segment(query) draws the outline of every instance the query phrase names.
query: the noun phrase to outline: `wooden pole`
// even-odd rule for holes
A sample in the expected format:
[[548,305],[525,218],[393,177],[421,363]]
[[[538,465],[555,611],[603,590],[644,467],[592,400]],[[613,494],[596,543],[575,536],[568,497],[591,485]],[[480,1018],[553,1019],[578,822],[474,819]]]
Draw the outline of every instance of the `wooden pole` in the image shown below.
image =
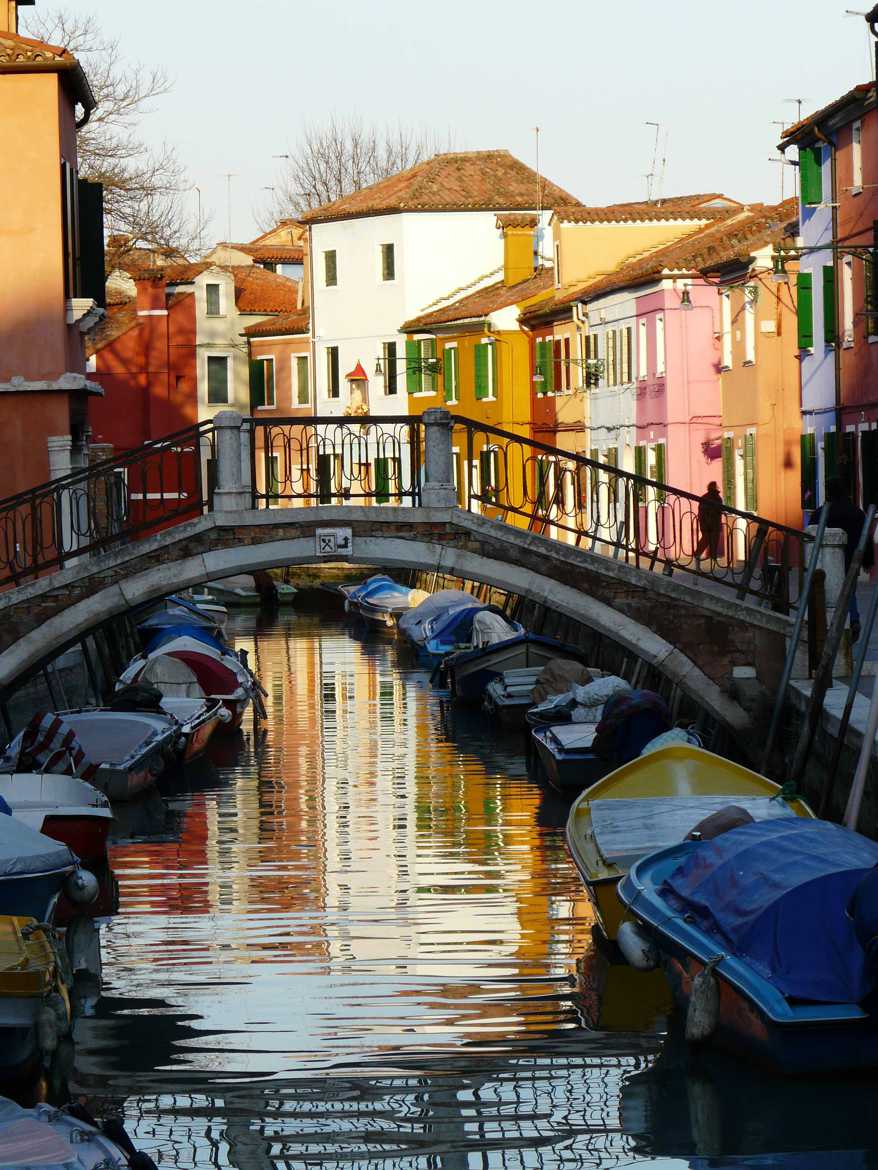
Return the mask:
[[865,784],[872,756],[878,724],[878,679],[875,679],[865,731],[852,786],[844,816],[844,826],[855,832],[858,821],[865,788]]

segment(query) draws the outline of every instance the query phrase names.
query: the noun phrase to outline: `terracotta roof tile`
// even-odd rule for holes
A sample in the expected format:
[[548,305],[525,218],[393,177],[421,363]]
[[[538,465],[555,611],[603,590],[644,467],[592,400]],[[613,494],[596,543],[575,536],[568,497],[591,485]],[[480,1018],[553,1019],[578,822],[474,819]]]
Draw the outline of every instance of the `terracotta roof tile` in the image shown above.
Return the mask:
[[236,266],[228,270],[234,274],[236,304],[241,313],[292,313],[298,309],[299,282],[256,266]]
[[307,235],[307,229],[303,223],[293,218],[287,218],[279,221],[274,227],[263,233],[250,242],[251,245],[283,245],[302,246]]
[[106,317],[86,335],[85,349],[86,355],[90,357],[120,337],[129,330],[137,325],[139,319],[136,308],[136,302],[132,300],[122,305],[108,305]]
[[267,320],[256,323],[246,327],[243,331],[246,336],[253,337],[296,335],[308,334],[310,326],[310,315],[308,307],[294,312],[282,313]]
[[224,247],[234,249],[252,257],[256,261],[272,263],[301,264],[303,262],[304,250],[302,246],[297,245],[245,243],[233,243],[223,242],[215,246],[219,248]]
[[79,61],[68,49],[3,30],[0,34],[0,73],[50,71],[64,74],[75,99],[88,111],[94,110],[96,103],[91,88]]
[[510,213],[498,215],[496,219],[496,223],[497,227],[502,229],[507,227],[518,228],[534,228],[538,226],[539,222],[539,218],[537,215],[524,213]]
[[720,221],[707,224],[681,239],[662,246],[623,263],[610,273],[598,276],[571,290],[562,290],[549,303],[538,305],[521,316],[528,323],[551,317],[553,313],[567,308],[577,301],[586,301],[608,292],[651,282],[669,273],[697,274],[713,266],[717,267],[737,259],[745,259],[756,249],[780,240],[790,233],[790,222],[796,218],[797,205],[795,198],[778,205],[768,206],[760,204],[753,208],[743,208]]
[[400,332],[415,332],[427,330],[436,325],[452,323],[465,320],[480,319],[497,310],[518,304],[551,288],[554,276],[552,268],[542,268],[528,279],[513,285],[508,285],[500,281],[480,289],[446,306],[420,315],[404,323],[400,328]]
[[[537,205],[538,174],[505,149],[441,154],[361,190],[305,213],[302,218],[307,224],[356,217],[408,211],[530,210]],[[572,205],[576,203],[575,197],[542,177],[540,198],[543,206]]]
[[785,130],[781,136],[782,144],[790,145],[793,140],[806,136],[806,132],[812,129],[814,125],[843,109],[846,105],[855,104],[868,98],[871,92],[875,90],[875,83],[860,83],[843,95],[827,105],[802,119]]
[[725,215],[742,205],[719,193],[670,197],[660,200],[622,203],[600,207],[579,206],[569,207],[556,207],[554,217],[564,223],[635,222],[678,220],[705,220]]

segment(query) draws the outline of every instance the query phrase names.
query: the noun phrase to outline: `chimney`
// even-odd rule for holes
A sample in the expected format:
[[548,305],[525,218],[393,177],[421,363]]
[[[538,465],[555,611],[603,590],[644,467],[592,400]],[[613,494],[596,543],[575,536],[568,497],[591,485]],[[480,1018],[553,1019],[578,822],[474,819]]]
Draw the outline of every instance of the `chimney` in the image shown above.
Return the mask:
[[538,216],[529,214],[503,214],[496,217],[497,228],[503,232],[504,244],[504,257],[503,274],[504,284],[508,286],[520,283],[534,274],[535,245],[535,232],[539,223]]
[[18,8],[24,6],[33,6],[36,0],[0,0],[0,32],[5,32],[18,33]]

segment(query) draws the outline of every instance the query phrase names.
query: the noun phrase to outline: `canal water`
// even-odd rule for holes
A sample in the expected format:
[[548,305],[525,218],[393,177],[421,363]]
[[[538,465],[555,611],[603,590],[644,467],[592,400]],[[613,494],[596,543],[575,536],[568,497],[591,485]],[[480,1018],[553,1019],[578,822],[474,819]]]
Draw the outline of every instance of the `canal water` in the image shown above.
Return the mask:
[[268,690],[266,723],[233,739],[215,740],[208,759],[162,786],[162,794],[124,811],[111,857],[121,886],[121,911],[102,926],[103,986],[77,1023],[72,1087],[98,1105],[120,1109],[141,1146],[163,1167],[346,1167],[455,1168],[751,1166],[842,1170],[878,1165],[878,1143],[870,1110],[878,1081],[781,1082],[730,1061],[687,1058],[662,980],[608,965],[592,942],[590,910],[564,844],[565,803],[527,776],[522,739],[450,706],[394,641],[329,618],[237,615],[230,630]]

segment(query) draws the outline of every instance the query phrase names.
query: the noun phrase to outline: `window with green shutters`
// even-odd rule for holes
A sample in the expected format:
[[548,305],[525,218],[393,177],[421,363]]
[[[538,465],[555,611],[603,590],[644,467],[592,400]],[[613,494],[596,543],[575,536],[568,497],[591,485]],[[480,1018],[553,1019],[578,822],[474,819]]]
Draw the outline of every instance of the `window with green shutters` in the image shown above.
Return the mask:
[[[640,444],[634,447],[634,470],[636,475],[646,478],[647,474],[646,463],[647,465],[647,449],[645,445]],[[642,485],[635,484],[635,495],[638,502],[643,502],[645,498],[645,490]]]
[[280,456],[276,454],[268,455],[267,476],[267,480],[268,496],[272,499],[277,500],[280,496]]
[[492,341],[484,343],[477,343],[474,348],[474,373],[475,399],[487,399],[495,397],[494,354],[494,346]]
[[824,326],[824,344],[828,346],[836,344],[837,335],[835,289],[835,273],[833,265],[824,265],[822,271],[823,322]]
[[308,406],[310,402],[309,369],[309,360],[307,355],[296,355],[295,360],[296,388],[297,397],[296,400],[298,406]]
[[317,461],[318,500],[320,504],[330,504],[332,500],[334,459],[332,454],[318,454]]
[[808,148],[800,148],[799,156],[800,185],[802,202],[806,205],[814,205],[822,203],[822,147],[816,146]]
[[420,346],[421,374],[421,393],[432,394],[436,392],[436,338],[421,339]]
[[549,488],[550,476],[550,465],[547,459],[542,458],[538,458],[537,463],[537,506],[540,511],[545,512],[549,506],[550,498]]
[[436,338],[406,340],[406,386],[408,394],[434,394],[436,389]]
[[816,438],[814,432],[802,434],[800,442],[801,486],[801,502],[803,509],[809,510],[817,507],[817,461]]
[[[660,483],[665,483],[667,478],[666,473],[666,446],[664,441],[659,441],[655,447],[655,480]],[[666,499],[666,493],[660,490],[656,492],[656,499],[659,504],[663,504]]]
[[744,478],[745,510],[753,513],[757,512],[757,483],[756,460],[756,436],[752,433],[747,433],[744,438]]
[[265,362],[253,359],[249,364],[249,382],[251,411],[265,405]]
[[458,350],[457,346],[446,345],[443,351],[443,369],[444,399],[446,403],[456,403],[458,399]]
[[803,349],[809,349],[813,347],[814,338],[813,323],[813,301],[812,274],[808,272],[798,272],[797,277],[797,307],[798,329],[798,348]]
[[338,282],[337,259],[337,255],[335,250],[328,250],[324,252],[324,282],[326,287],[336,287]]
[[406,368],[406,388],[409,395],[420,392],[420,374],[419,370],[420,350],[418,341],[408,339],[405,344]]
[[327,346],[326,351],[327,379],[327,397],[333,399],[339,398],[340,394],[340,383],[339,350],[338,346]]
[[224,355],[207,355],[207,400],[209,404],[229,404],[229,358]]
[[381,256],[381,260],[382,280],[386,282],[395,280],[395,248],[393,243],[380,244]]
[[398,388],[397,345],[396,341],[382,342],[382,370],[385,396],[392,396],[397,394]]
[[218,316],[222,315],[222,307],[221,286],[216,283],[209,283],[205,285],[206,305],[206,316]]
[[394,494],[398,499],[398,489],[400,469],[400,462],[398,458],[392,457],[376,457],[375,462],[375,494],[376,502],[380,504],[388,503]]
[[484,495],[496,501],[498,497],[499,479],[499,451],[493,447],[487,447],[482,450],[479,457],[479,468],[481,489]]
[[542,376],[542,382],[537,382],[537,392],[544,394],[552,394],[555,390],[555,368],[553,344],[552,339],[544,339],[536,343],[537,359],[537,370]]
[[830,480],[838,476],[838,437],[837,432],[830,430],[825,432],[823,437],[824,459],[824,500],[826,497],[826,486]]
[[733,436],[727,435],[722,438],[722,467],[723,501],[727,506],[736,507],[735,492],[735,476]]

